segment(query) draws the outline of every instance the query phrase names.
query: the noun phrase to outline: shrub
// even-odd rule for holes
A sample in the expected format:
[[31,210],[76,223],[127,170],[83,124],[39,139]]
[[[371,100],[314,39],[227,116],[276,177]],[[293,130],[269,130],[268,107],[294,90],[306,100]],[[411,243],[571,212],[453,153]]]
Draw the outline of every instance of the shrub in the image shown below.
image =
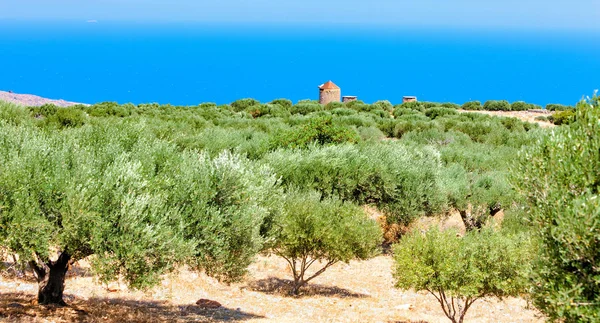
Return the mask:
[[130,116],[133,109],[133,105],[120,105],[115,102],[101,102],[103,103],[98,103],[88,107],[83,108],[90,116],[99,117],[106,117],[110,116],[125,117]]
[[432,119],[436,119],[436,118],[448,115],[455,115],[459,113],[455,109],[439,107],[433,107],[435,108],[430,108],[425,111],[425,115],[429,118]]
[[399,105],[394,106],[395,109],[399,108],[403,108],[407,109],[414,110],[422,112],[426,109],[422,102],[415,101],[411,101],[409,102],[405,102]]
[[454,323],[462,323],[468,311],[474,302],[482,298],[491,297],[501,298],[511,296],[518,296],[526,291],[528,284],[529,256],[528,240],[522,236],[507,236],[488,229],[478,232],[471,232],[462,237],[452,230],[441,232],[437,229],[432,229],[426,233],[414,232],[403,238],[394,248],[395,271],[396,287],[406,290],[426,291],[435,297],[447,318]]
[[333,115],[344,116],[354,115],[358,113],[354,110],[346,108],[337,108],[332,110],[331,111],[331,112]]
[[44,105],[37,107],[30,107],[29,109],[31,113],[32,116],[36,118],[46,118],[54,115],[58,111],[59,107],[53,104],[44,104]]
[[[270,250],[275,254],[285,259],[288,263],[294,279],[292,293],[297,295],[300,289],[310,281],[323,273],[326,269],[339,262],[348,262],[355,259],[364,260],[373,257],[377,252],[382,240],[379,225],[373,220],[369,219],[361,208],[348,202],[343,202],[335,198],[328,198],[322,199],[318,193],[302,193],[291,191],[285,197],[280,210],[274,219],[270,236],[273,241]],[[323,267],[309,274],[308,270],[319,262],[325,263]]]
[[[335,102],[330,102],[325,106],[325,110],[331,110],[344,109],[345,107],[344,103],[338,102],[333,101]],[[348,110],[354,111],[355,110],[347,109]]]
[[385,135],[382,131],[375,127],[361,127],[356,130],[363,141],[379,141],[386,137],[385,136]]
[[394,107],[393,106],[389,101],[385,100],[381,100],[374,103],[372,105],[373,110],[381,110],[390,112],[393,111]]
[[382,131],[383,134],[387,137],[393,137],[394,135],[394,130],[396,126],[396,121],[392,119],[387,119],[389,120],[381,120],[377,125],[378,129]]
[[85,124],[87,120],[86,114],[82,110],[71,108],[59,108],[55,114],[51,117],[47,119],[49,123],[54,123],[58,125],[58,127],[63,128],[77,127],[81,126]]
[[471,101],[463,104],[461,107],[464,110],[469,110],[473,111],[482,110],[483,108],[480,101]]
[[545,122],[550,122],[550,116],[538,116],[533,120]]
[[356,101],[352,101],[345,103],[345,105],[347,108],[352,109],[358,111],[364,111],[366,110],[361,110],[361,107],[367,104],[360,100],[354,100]]
[[278,104],[262,104],[258,105],[252,106],[245,110],[254,118],[265,117],[265,116],[276,117],[287,117],[291,115],[289,111],[283,107]]
[[555,113],[549,117],[549,120],[556,125],[567,125],[575,121],[576,115],[575,110],[563,110],[565,111],[560,111]]
[[415,110],[407,108],[401,106],[396,108],[395,108],[393,112],[394,117],[398,118],[399,117],[405,115],[409,115],[418,114],[422,113],[417,110]]
[[547,104],[545,108],[546,110],[551,111],[561,111],[570,110],[574,109],[574,107],[560,104]]
[[285,99],[277,99],[272,101],[269,103],[281,106],[282,108],[289,111],[292,108],[293,104],[291,100]]
[[535,108],[534,107],[533,105],[522,101],[516,101],[518,102],[513,102],[510,109],[513,111],[525,111],[531,109]]
[[597,322],[600,318],[600,290],[598,265],[600,261],[600,227],[597,223],[600,212],[600,172],[600,137],[596,134],[600,133],[600,108],[596,96],[587,102],[581,102],[575,111],[576,120],[568,126],[557,128],[550,134],[538,137],[535,143],[521,153],[520,166],[514,170],[514,182],[527,202],[528,218],[531,224],[532,233],[540,242],[533,278],[533,298],[535,305],[553,321],[566,322]]
[[247,99],[242,99],[234,101],[230,105],[233,111],[238,112],[247,110],[249,107],[256,106],[260,105],[260,102],[254,99],[250,98],[245,98]]
[[8,124],[15,125],[24,125],[30,123],[30,118],[29,118],[27,110],[21,106],[14,104],[6,102],[0,101],[0,122],[3,121]]
[[372,204],[385,213],[390,224],[395,223],[408,224],[419,216],[440,213],[445,203],[440,173],[441,169],[439,153],[430,147],[418,148],[395,142],[386,142],[367,145],[343,145],[324,147],[311,147],[304,151],[283,150],[274,152],[264,157],[266,161],[281,177],[284,187],[299,187],[316,190],[326,198],[337,197],[345,201],[352,201],[359,204]]
[[305,148],[314,143],[321,145],[345,143],[357,143],[360,139],[356,132],[346,127],[334,125],[331,118],[314,118],[305,124],[280,133],[273,137],[271,144],[272,149],[281,147],[298,148]]
[[489,100],[484,103],[483,110],[492,111],[510,111],[511,109],[509,102],[505,100]]
[[448,102],[447,103],[443,103],[440,105],[442,108],[453,109],[460,109],[461,106],[457,104]]
[[293,114],[299,114],[306,115],[315,112],[321,111],[324,109],[322,105],[318,103],[308,102],[300,102],[298,103],[292,107],[290,112]]
[[418,132],[436,128],[438,127],[438,124],[429,121],[421,120],[398,120],[395,127],[394,132],[394,137],[398,138],[402,138],[402,136],[412,131],[418,131]]

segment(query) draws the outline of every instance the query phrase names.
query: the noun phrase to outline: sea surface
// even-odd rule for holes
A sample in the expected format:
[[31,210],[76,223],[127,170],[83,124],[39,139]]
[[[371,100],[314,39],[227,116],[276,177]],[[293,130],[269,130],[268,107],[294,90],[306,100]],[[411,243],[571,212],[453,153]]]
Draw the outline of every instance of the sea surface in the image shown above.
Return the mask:
[[42,22],[0,21],[0,90],[37,94],[46,97],[88,103],[110,101],[139,103],[154,102],[181,105],[195,105],[202,102],[228,103],[237,99],[250,97],[265,101],[280,98],[288,98],[294,101],[318,98],[318,85],[331,80],[342,88],[343,95],[355,95],[366,102],[389,100],[396,104],[405,95],[416,95],[420,100],[461,103],[471,100],[505,99],[511,101],[521,100],[543,105],[550,103],[574,104],[585,95],[591,95],[600,85],[600,35],[582,32],[421,29],[344,25],[294,26],[258,25],[155,24],[71,21],[67,22]]

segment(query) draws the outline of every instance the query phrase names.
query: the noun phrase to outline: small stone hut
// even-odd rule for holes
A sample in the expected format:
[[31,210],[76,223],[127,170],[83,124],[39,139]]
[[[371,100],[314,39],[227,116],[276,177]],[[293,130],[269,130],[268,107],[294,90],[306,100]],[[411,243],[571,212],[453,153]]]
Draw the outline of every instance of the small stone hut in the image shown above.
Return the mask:
[[403,99],[403,103],[410,102],[417,102],[417,97],[415,96],[404,96]]
[[319,86],[319,103],[325,105],[331,102],[341,102],[341,89],[331,81],[329,81]]
[[342,102],[345,103],[356,101],[357,101],[357,96],[343,96],[342,98]]

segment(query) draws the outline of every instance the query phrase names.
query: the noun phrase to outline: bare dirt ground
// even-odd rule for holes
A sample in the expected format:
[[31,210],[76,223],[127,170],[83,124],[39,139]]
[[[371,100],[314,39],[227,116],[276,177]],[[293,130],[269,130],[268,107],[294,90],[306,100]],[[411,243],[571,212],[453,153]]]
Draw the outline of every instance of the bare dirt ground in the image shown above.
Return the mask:
[[43,98],[35,95],[27,94],[18,94],[4,91],[0,91],[0,101],[4,101],[26,106],[40,106],[46,104],[53,104],[58,106],[65,107],[75,105],[80,103],[71,102],[63,100],[56,100]]
[[[424,293],[396,290],[393,286],[392,268],[393,262],[391,257],[383,255],[368,261],[335,265],[317,279],[298,297],[287,296],[290,273],[284,260],[274,257],[261,256],[250,268],[250,273],[245,282],[228,286],[219,283],[212,278],[183,269],[165,277],[161,285],[147,292],[130,291],[123,285],[112,283],[107,286],[98,284],[91,275],[85,262],[73,266],[66,284],[65,299],[70,306],[61,308],[40,306],[35,304],[36,283],[29,274],[28,278],[0,277],[0,321],[7,322],[281,322],[448,322],[434,298]],[[477,302],[467,315],[467,322],[544,322],[536,310],[528,308],[527,301],[520,299],[507,299],[503,301],[485,300]],[[195,304],[200,298],[219,302],[222,306],[218,308],[206,308]]]
[[538,123],[541,127],[545,128],[554,127],[555,125],[549,122],[543,121],[535,120],[536,117],[541,116],[549,116],[552,114],[550,111],[542,110],[515,111],[475,111],[457,110],[462,113],[472,112],[485,114],[495,116],[514,117],[527,122],[534,123]]

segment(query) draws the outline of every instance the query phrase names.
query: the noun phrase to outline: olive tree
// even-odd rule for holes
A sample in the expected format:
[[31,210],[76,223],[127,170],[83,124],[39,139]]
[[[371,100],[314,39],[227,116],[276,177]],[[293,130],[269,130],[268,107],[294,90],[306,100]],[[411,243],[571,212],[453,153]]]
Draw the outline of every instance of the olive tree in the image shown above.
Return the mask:
[[528,284],[528,277],[530,253],[529,242],[525,235],[507,235],[487,229],[471,232],[462,237],[452,230],[440,232],[437,228],[424,233],[414,232],[404,237],[394,248],[396,287],[406,290],[426,291],[435,297],[447,318],[454,323],[462,322],[473,303],[482,298],[491,297],[501,298],[511,296],[517,296],[526,291]]
[[[348,262],[354,259],[363,260],[375,256],[382,241],[382,233],[377,223],[367,217],[362,208],[348,202],[345,203],[335,198],[322,199],[319,193],[304,193],[292,191],[286,194],[283,198],[280,211],[274,216],[270,236],[272,240],[270,251],[276,255],[284,258],[288,263],[293,275],[293,286],[292,293],[297,295],[300,289],[313,279],[325,272],[331,266],[339,262]],[[309,272],[312,266],[322,265],[319,269]]]
[[510,206],[516,198],[515,193],[508,180],[508,176],[506,173],[497,171],[483,172],[469,172],[460,165],[456,164],[452,164],[446,168],[443,176],[448,199],[448,206],[452,209],[458,211],[467,231],[477,230],[482,228],[489,218],[494,216],[503,209]]
[[71,263],[89,256],[93,270],[103,282],[121,277],[135,288],[146,288],[158,282],[161,275],[186,263],[224,280],[234,279],[242,275],[251,258],[263,246],[259,230],[268,209],[260,205],[276,181],[267,168],[252,170],[252,166],[237,156],[225,154],[213,159],[204,154],[192,152],[182,153],[172,144],[155,139],[147,134],[143,126],[102,125],[52,132],[0,124],[0,246],[33,268],[39,283],[38,300],[39,304],[62,304],[66,273]]
[[553,321],[568,322],[598,322],[600,318],[600,195],[600,135],[600,109],[598,97],[594,97],[579,104],[576,111],[576,121],[570,125],[556,128],[545,136],[540,136],[534,145],[522,153],[520,167],[515,170],[514,181],[527,202],[532,232],[540,241],[540,246],[534,273],[533,297],[535,305]]

